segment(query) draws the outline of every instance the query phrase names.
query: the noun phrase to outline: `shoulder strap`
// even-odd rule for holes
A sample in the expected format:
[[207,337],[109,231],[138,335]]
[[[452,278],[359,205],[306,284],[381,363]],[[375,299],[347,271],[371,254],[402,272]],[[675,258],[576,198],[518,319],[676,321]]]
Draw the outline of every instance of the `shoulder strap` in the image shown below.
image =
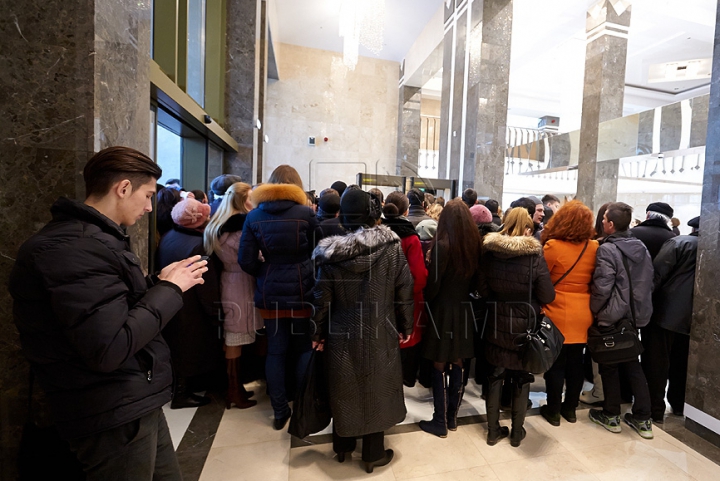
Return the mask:
[[631,310],[633,327],[636,328],[636,322],[635,305],[633,292],[632,281],[629,267],[626,256],[620,251],[622,258],[623,264],[625,268],[628,277],[630,296],[630,302],[629,300]]
[[563,276],[553,283],[553,286],[556,286],[558,284],[568,276],[582,258],[588,246],[589,242],[589,240],[587,240],[580,254],[580,255],[570,269],[563,274]]
[[[530,264],[529,269],[529,279],[528,302],[528,325],[530,322],[530,317],[534,311],[532,304],[533,277],[534,257],[535,256],[531,255],[527,257],[529,257]],[[533,330],[534,332],[537,322],[537,313],[535,313],[535,319],[533,323]]]

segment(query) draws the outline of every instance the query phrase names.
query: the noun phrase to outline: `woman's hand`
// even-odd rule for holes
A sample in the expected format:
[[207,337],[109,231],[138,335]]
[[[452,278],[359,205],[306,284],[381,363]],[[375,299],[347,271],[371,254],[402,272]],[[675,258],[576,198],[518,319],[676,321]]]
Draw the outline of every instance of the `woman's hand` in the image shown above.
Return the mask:
[[320,352],[324,351],[324,345],[325,341],[323,340],[318,342],[314,341],[312,343],[312,349],[316,350]]
[[399,341],[401,345],[404,344],[408,343],[410,341],[410,337],[409,335],[405,335],[402,333],[398,333],[398,335]]

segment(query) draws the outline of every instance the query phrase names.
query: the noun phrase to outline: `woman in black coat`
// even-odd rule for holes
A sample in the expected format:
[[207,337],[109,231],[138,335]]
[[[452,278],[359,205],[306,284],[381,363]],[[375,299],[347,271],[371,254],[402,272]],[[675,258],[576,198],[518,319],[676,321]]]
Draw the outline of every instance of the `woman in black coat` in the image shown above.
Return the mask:
[[[208,261],[208,271],[204,277],[204,283],[183,293],[183,307],[167,325],[163,330],[163,336],[170,347],[173,367],[175,386],[171,408],[197,407],[208,403],[211,399],[193,394],[193,390],[205,390],[207,386],[197,386],[193,388],[187,384],[194,378],[198,381],[207,379],[209,374],[221,374],[223,370],[222,340],[218,333],[218,320],[221,296],[219,276],[222,268],[214,255]],[[210,206],[193,199],[187,199],[176,204],[172,211],[173,228],[162,237],[157,253],[157,262],[160,269],[170,264],[194,255],[204,255],[203,232],[209,218]]]
[[267,387],[274,413],[274,429],[279,430],[285,426],[291,415],[286,388],[286,359],[289,351],[297,355],[295,375],[299,382],[305,374],[311,351],[311,325],[314,277],[311,256],[314,247],[313,234],[318,224],[314,211],[306,205],[307,197],[302,188],[302,181],[296,170],[288,165],[281,165],[274,170],[268,182],[256,188],[252,193],[253,210],[247,215],[241,237],[238,259],[241,268],[256,279],[254,302],[264,320],[268,339],[268,352],[266,362]]
[[507,374],[513,386],[512,403],[512,421],[511,446],[518,447],[526,433],[523,427],[529,395],[529,386],[534,380],[534,376],[522,369],[522,354],[520,344],[526,332],[534,328],[537,317],[541,315],[541,306],[554,301],[555,293],[546,263],[542,255],[542,245],[533,237],[534,223],[525,208],[514,208],[506,217],[502,232],[487,234],[483,240],[484,254],[480,273],[479,294],[487,300],[489,325],[485,326],[485,357],[493,368],[489,377],[489,390],[486,400],[488,423],[487,443],[492,446],[509,434],[508,428],[499,425],[499,415],[502,385]]
[[[463,394],[463,359],[474,357],[474,317],[470,294],[476,290],[481,244],[479,233],[466,204],[457,199],[447,203],[440,217],[436,234],[428,255],[430,259],[425,297],[428,307],[428,323],[424,333],[423,357],[433,361],[432,380],[434,411],[432,420],[418,423],[422,430],[440,437],[446,437],[448,429],[457,430],[457,415]],[[446,373],[449,369],[449,384],[446,386]]]
[[384,449],[384,431],[402,421],[406,414],[404,399],[401,360],[398,339],[405,340],[413,331],[413,279],[402,249],[400,238],[388,228],[377,224],[381,213],[379,201],[363,191],[348,191],[341,201],[341,222],[348,233],[344,236],[335,236],[321,240],[313,255],[318,270],[315,294],[316,313],[314,318],[318,331],[315,340],[324,344],[329,378],[330,405],[333,417],[333,447],[341,463],[355,449],[356,437],[363,436],[362,458],[369,473],[374,467],[389,464],[394,451]]

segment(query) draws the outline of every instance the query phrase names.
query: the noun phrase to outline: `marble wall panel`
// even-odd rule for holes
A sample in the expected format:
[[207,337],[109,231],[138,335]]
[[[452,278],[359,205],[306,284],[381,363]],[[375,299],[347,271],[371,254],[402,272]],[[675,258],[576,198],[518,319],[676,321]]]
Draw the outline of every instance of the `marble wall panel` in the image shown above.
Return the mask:
[[[359,162],[367,165],[368,172],[395,175],[398,152],[398,63],[362,57],[353,72],[342,64],[342,54],[280,43],[279,49],[284,60],[282,80],[268,84],[265,129],[270,141],[265,150],[264,173],[265,180],[276,166],[289,163],[299,171],[306,189],[320,190],[329,186],[317,184],[326,177],[320,174],[326,171],[349,184],[355,182]],[[308,136],[315,136],[318,144],[314,147],[308,146]],[[417,108],[419,143],[419,102]]]
[[705,145],[707,136],[708,126],[709,104],[710,95],[706,95],[691,99],[692,110],[691,125],[691,133],[689,147],[691,148]]
[[549,141],[551,155],[548,167],[549,168],[568,166],[570,161],[570,154],[571,146],[569,134],[565,133],[550,138]]
[[454,63],[453,101],[452,114],[450,120],[450,155],[449,160],[450,168],[449,179],[459,179],[461,171],[461,156],[463,141],[463,133],[466,127],[463,123],[464,120],[463,109],[465,102],[465,83],[466,81],[465,60],[467,48],[466,42],[467,36],[467,27],[469,12],[466,10],[458,19],[455,27],[456,31]]
[[664,152],[676,150],[680,149],[680,142],[682,122],[681,102],[671,104],[662,107],[660,134],[660,151]]
[[[50,219],[49,207],[58,196],[84,199],[84,184],[81,176],[82,168],[96,150],[112,145],[122,144],[145,152],[149,152],[149,78],[150,12],[148,2],[115,2],[108,0],[71,0],[64,2],[43,2],[32,0],[20,3],[0,0],[0,7],[6,14],[1,21],[4,34],[0,55],[5,67],[0,72],[0,83],[9,87],[0,92],[0,110],[11,113],[0,118],[0,156],[0,185],[13,187],[0,191],[0,224],[7,236],[0,253],[0,278],[6,283],[18,247]],[[5,289],[0,294],[0,417],[1,479],[15,479],[15,460],[21,427],[26,418],[24,395],[27,389],[27,366],[21,354],[11,314],[11,300]],[[146,219],[128,231],[133,237],[133,248],[141,258],[147,259],[148,223]],[[41,402],[36,414],[41,421],[47,420],[47,414]],[[35,396],[42,400],[42,393],[37,389]]]
[[[713,69],[709,105],[706,157],[704,171],[698,258],[695,282],[695,290],[686,394],[686,403],[720,422],[720,254],[720,167],[720,10],[718,12],[716,27]],[[716,431],[717,426],[705,426]],[[704,424],[700,419],[693,420]]]
[[241,176],[245,180],[252,182],[257,149],[256,123],[259,98],[259,50],[257,46],[259,38],[260,18],[260,0],[226,0],[227,27],[226,32],[226,84],[225,102],[226,122],[225,129],[236,141],[240,147],[240,153],[227,153],[224,160],[225,172]]
[[636,155],[643,155],[652,153],[653,143],[654,110],[639,112],[638,137],[638,143]]
[[448,155],[448,147],[449,141],[448,134],[451,128],[450,123],[450,116],[452,109],[451,104],[450,93],[453,86],[452,64],[453,56],[454,30],[454,25],[445,34],[443,44],[443,67],[441,107],[440,120],[440,135],[439,146],[438,169],[438,177],[443,179],[447,178],[447,174],[449,162]]
[[[398,152],[396,162],[396,175],[417,175],[418,165],[418,157],[422,132],[421,125],[421,88],[402,86],[399,90],[398,133]],[[382,104],[375,106],[375,110],[378,120],[386,116]]]

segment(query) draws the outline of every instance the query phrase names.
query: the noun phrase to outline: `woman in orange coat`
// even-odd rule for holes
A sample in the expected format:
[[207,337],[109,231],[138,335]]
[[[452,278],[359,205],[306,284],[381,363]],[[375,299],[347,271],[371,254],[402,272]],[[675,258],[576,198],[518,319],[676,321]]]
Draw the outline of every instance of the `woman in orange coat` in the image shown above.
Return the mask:
[[[565,342],[559,357],[551,369],[544,374],[548,404],[540,408],[541,415],[553,426],[559,426],[561,416],[571,423],[576,422],[576,410],[583,385],[583,352],[587,339],[587,332],[593,321],[590,305],[590,286],[595,267],[596,255],[599,244],[594,239],[594,217],[592,211],[580,201],[573,200],[562,205],[542,231],[542,242],[544,246],[544,255],[556,292],[555,300],[544,308],[546,314],[555,324],[565,337]],[[566,384],[565,402],[562,402],[563,384]]]

